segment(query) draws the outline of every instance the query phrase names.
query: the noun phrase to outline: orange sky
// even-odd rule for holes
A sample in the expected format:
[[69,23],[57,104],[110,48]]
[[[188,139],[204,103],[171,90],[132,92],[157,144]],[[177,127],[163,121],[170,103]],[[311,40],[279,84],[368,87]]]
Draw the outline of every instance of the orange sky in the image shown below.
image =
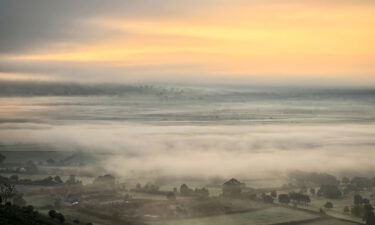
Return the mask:
[[[137,76],[161,76],[165,74],[184,74],[199,74],[213,76],[217,75],[250,77],[255,75],[269,77],[277,76],[320,77],[327,77],[340,80],[351,79],[358,77],[367,81],[375,81],[375,10],[375,4],[354,4],[341,5],[335,0],[336,4],[326,4],[319,1],[270,1],[256,4],[245,1],[237,4],[221,4],[177,16],[151,18],[123,17],[119,15],[88,18],[82,22],[98,30],[105,29],[113,31],[110,35],[90,42],[70,43],[58,42],[29,53],[1,54],[0,59],[13,63],[35,63],[39,64],[64,63],[68,65],[72,63],[81,63],[118,68]],[[147,70],[131,70],[135,67],[140,68],[147,67]]]

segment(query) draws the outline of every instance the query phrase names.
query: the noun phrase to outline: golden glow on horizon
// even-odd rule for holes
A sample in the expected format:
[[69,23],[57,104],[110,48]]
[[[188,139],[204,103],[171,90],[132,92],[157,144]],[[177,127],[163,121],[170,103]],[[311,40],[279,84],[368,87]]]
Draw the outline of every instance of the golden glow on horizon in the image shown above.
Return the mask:
[[212,74],[277,75],[322,75],[341,76],[349,74],[356,74],[375,75],[375,67],[374,63],[375,55],[375,9],[373,5],[368,6],[336,7],[322,7],[318,5],[293,3],[287,4],[274,4],[230,6],[213,9],[197,16],[146,20],[134,20],[117,18],[95,19],[88,22],[97,26],[114,29],[119,32],[115,37],[86,45],[74,46],[62,49],[56,48],[46,49],[38,54],[9,56],[3,56],[4,59],[19,61],[37,61],[42,62],[51,61],[104,63],[109,66],[120,66],[167,65],[199,65],[205,67],[207,72]]

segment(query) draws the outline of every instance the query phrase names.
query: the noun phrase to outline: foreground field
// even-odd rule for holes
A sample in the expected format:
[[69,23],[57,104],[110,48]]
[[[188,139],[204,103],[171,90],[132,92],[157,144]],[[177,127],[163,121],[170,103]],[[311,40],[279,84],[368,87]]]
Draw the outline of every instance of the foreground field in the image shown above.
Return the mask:
[[307,213],[295,210],[285,208],[281,207],[273,207],[265,209],[243,213],[239,213],[223,215],[208,217],[174,220],[153,222],[149,224],[156,225],[228,225],[232,224],[245,225],[262,225],[293,221],[296,221],[309,219],[316,218],[317,216]]
[[348,222],[335,219],[328,219],[324,220],[321,220],[313,222],[302,223],[300,224],[307,225],[354,225],[357,223]]

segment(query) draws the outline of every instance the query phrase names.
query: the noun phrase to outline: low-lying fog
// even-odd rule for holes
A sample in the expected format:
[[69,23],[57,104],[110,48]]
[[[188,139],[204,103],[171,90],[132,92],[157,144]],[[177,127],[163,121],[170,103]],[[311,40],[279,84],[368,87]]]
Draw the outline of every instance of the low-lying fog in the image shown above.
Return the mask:
[[35,144],[50,146],[52,150],[71,151],[105,152],[111,153],[102,158],[98,164],[90,165],[90,169],[100,169],[101,173],[108,172],[125,177],[136,175],[212,177],[240,177],[253,178],[279,176],[290,170],[322,171],[338,174],[343,173],[362,174],[374,172],[375,151],[375,91],[367,89],[301,89],[295,90],[264,88],[227,87],[213,88],[160,87],[142,86],[142,91],[129,93],[125,92],[107,94],[78,96],[78,94],[55,97],[42,94],[35,96],[0,96],[0,141],[3,151],[15,145],[25,146]]

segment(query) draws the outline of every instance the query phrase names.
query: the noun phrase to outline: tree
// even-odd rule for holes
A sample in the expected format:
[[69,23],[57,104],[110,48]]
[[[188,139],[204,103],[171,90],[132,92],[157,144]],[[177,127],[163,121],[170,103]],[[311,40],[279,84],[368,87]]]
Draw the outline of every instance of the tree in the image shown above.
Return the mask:
[[337,199],[341,197],[342,195],[342,194],[339,188],[335,185],[322,185],[319,190],[317,194],[319,195],[317,196],[324,196],[331,199]]
[[56,215],[56,218],[59,222],[64,223],[65,222],[65,218],[63,214],[59,213]]
[[363,203],[363,199],[361,195],[357,194],[355,195],[354,195],[353,199],[354,205],[359,205]]
[[365,206],[364,204],[364,211],[363,220],[366,221],[366,225],[375,225],[375,215],[373,210],[375,209],[370,204],[366,204]]
[[55,219],[57,215],[57,212],[54,210],[49,210],[48,215],[53,219]]
[[50,158],[50,160],[49,158],[46,162],[48,163],[46,164],[53,165],[57,162],[55,160]]
[[26,162],[26,166],[25,167],[28,173],[29,172],[33,172],[37,170],[38,169],[37,165],[32,161],[30,160]]
[[183,196],[188,196],[192,194],[193,192],[194,191],[185,184],[182,184],[180,187],[180,194]]
[[59,184],[62,184],[63,182],[60,176],[55,176],[54,179],[55,182]]
[[18,182],[19,180],[19,179],[18,175],[11,175],[9,179],[13,182]]
[[360,205],[354,205],[351,209],[351,214],[354,216],[358,217],[362,217],[363,213],[363,207]]
[[174,192],[169,192],[166,194],[166,198],[169,200],[176,200],[176,196]]
[[11,184],[7,183],[3,182],[5,183],[0,183],[0,195],[2,199],[2,201],[6,202],[13,197],[16,193],[15,186]]
[[93,184],[101,186],[103,188],[114,189],[116,184],[116,178],[113,176],[109,174],[105,174],[107,175],[99,176],[93,181]]
[[208,189],[204,188],[197,188],[195,189],[193,194],[197,197],[203,199],[205,199],[209,197],[209,193]]
[[0,164],[1,164],[5,161],[6,157],[4,155],[0,154]]
[[355,177],[350,181],[351,185],[353,185],[356,189],[357,190],[363,190],[365,188],[371,187],[371,182],[372,184],[371,180],[365,177]]
[[332,209],[333,207],[333,203],[331,202],[326,202],[324,206],[326,209]]
[[82,182],[78,180],[77,180],[75,175],[70,175],[69,177],[65,182],[65,184],[72,185],[78,184],[82,184]]
[[26,205],[26,201],[24,200],[23,195],[22,193],[17,193],[13,198],[13,204],[20,206],[24,206]]
[[313,183],[319,185],[337,185],[340,183],[335,176],[329,174],[323,173],[309,172],[295,171],[291,173],[290,172],[289,177],[295,180],[301,185],[305,185],[309,183]]
[[300,193],[294,192],[293,192],[289,193],[289,195],[290,199],[294,201],[295,204],[299,203],[303,203],[307,205],[307,204],[311,202],[310,197],[308,195]]
[[289,195],[285,194],[279,194],[278,199],[279,203],[285,204],[289,204],[290,203],[290,199]]
[[274,199],[270,196],[272,195],[267,195],[263,193],[262,196],[262,200],[267,203],[273,203]]
[[30,205],[29,205],[25,207],[23,207],[24,212],[28,214],[32,214],[34,211],[34,207]]
[[350,179],[348,177],[344,176],[345,177],[342,177],[341,183],[342,183],[346,185],[350,183]]

